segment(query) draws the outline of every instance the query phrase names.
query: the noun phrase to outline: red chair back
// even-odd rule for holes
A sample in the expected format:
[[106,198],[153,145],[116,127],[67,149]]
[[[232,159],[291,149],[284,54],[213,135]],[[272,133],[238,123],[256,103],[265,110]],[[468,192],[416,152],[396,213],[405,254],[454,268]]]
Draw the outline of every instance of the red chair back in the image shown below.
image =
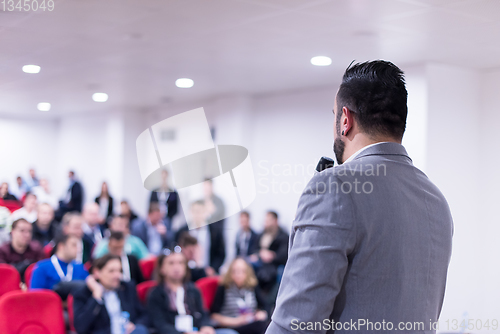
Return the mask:
[[28,289],[30,288],[32,275],[37,263],[31,263],[33,264],[29,265],[25,271],[24,276],[24,280],[26,285]]
[[18,271],[12,266],[7,264],[0,264],[0,297],[6,293],[13,291],[20,290],[20,275]]
[[136,286],[137,293],[139,299],[142,304],[146,304],[147,299],[149,291],[153,288],[159,284],[155,281],[151,280],[152,281],[146,281],[141,283]]
[[0,206],[6,207],[11,213],[21,208],[22,206],[21,202],[13,200],[4,200],[0,198]]
[[41,334],[65,334],[65,327],[63,317],[62,302],[60,298],[55,292],[48,290],[38,290],[31,292],[15,291],[5,294],[0,300],[0,313],[4,319],[8,319],[8,321],[0,321],[0,333],[13,334],[30,334],[34,333]]
[[212,277],[206,277],[198,279],[195,284],[200,291],[203,299],[204,307],[209,311],[214,300],[215,296],[219,284],[220,276],[214,276]]
[[54,246],[51,241],[51,243],[49,243],[45,246],[44,246],[43,250],[47,259],[48,258],[51,256],[51,252],[52,252]]
[[71,331],[76,333],[76,329],[74,327],[74,310],[73,305],[74,299],[72,295],[70,293],[67,298],[67,306],[68,314],[70,329]]
[[156,257],[148,257],[150,258],[143,259],[139,261],[139,265],[142,273],[145,280],[150,280],[152,276],[156,263]]

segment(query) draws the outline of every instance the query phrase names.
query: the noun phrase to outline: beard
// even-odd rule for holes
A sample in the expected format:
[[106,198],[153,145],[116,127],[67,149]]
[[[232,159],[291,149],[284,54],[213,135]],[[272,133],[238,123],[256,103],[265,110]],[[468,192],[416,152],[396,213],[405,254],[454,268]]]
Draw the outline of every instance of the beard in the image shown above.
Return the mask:
[[345,144],[344,141],[342,141],[339,134],[338,134],[336,139],[334,141],[333,150],[335,154],[336,159],[338,164],[343,164],[343,156],[345,148]]

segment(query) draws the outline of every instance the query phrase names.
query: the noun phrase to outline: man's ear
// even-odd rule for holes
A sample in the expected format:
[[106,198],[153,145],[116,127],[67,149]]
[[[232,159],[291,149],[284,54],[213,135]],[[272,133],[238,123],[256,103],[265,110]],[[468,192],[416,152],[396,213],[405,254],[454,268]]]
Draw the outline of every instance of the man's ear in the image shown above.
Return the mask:
[[344,106],[342,109],[343,115],[341,123],[341,132],[343,132],[344,136],[347,136],[349,131],[353,128],[354,124],[354,117],[352,112],[348,108]]

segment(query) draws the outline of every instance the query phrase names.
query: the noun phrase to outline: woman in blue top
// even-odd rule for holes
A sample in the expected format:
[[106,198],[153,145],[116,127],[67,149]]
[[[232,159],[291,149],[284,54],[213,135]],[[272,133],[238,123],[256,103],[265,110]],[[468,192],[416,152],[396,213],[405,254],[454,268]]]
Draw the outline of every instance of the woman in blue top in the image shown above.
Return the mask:
[[88,276],[88,272],[83,266],[83,264],[78,264],[74,261],[77,256],[79,239],[75,236],[71,235],[62,235],[56,239],[53,255],[49,258],[38,262],[32,276],[30,289],[53,289],[55,285],[61,282],[69,282],[79,280],[84,280]]

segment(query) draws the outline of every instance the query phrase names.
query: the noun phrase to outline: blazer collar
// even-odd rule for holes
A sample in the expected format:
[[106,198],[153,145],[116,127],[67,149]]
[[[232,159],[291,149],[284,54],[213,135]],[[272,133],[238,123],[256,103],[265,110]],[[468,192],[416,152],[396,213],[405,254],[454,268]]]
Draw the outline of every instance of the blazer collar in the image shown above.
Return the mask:
[[407,158],[411,163],[412,161],[407,152],[404,146],[398,143],[392,142],[383,142],[376,145],[370,147],[360,152],[352,161],[357,160],[363,157],[374,155],[392,155],[403,156]]

